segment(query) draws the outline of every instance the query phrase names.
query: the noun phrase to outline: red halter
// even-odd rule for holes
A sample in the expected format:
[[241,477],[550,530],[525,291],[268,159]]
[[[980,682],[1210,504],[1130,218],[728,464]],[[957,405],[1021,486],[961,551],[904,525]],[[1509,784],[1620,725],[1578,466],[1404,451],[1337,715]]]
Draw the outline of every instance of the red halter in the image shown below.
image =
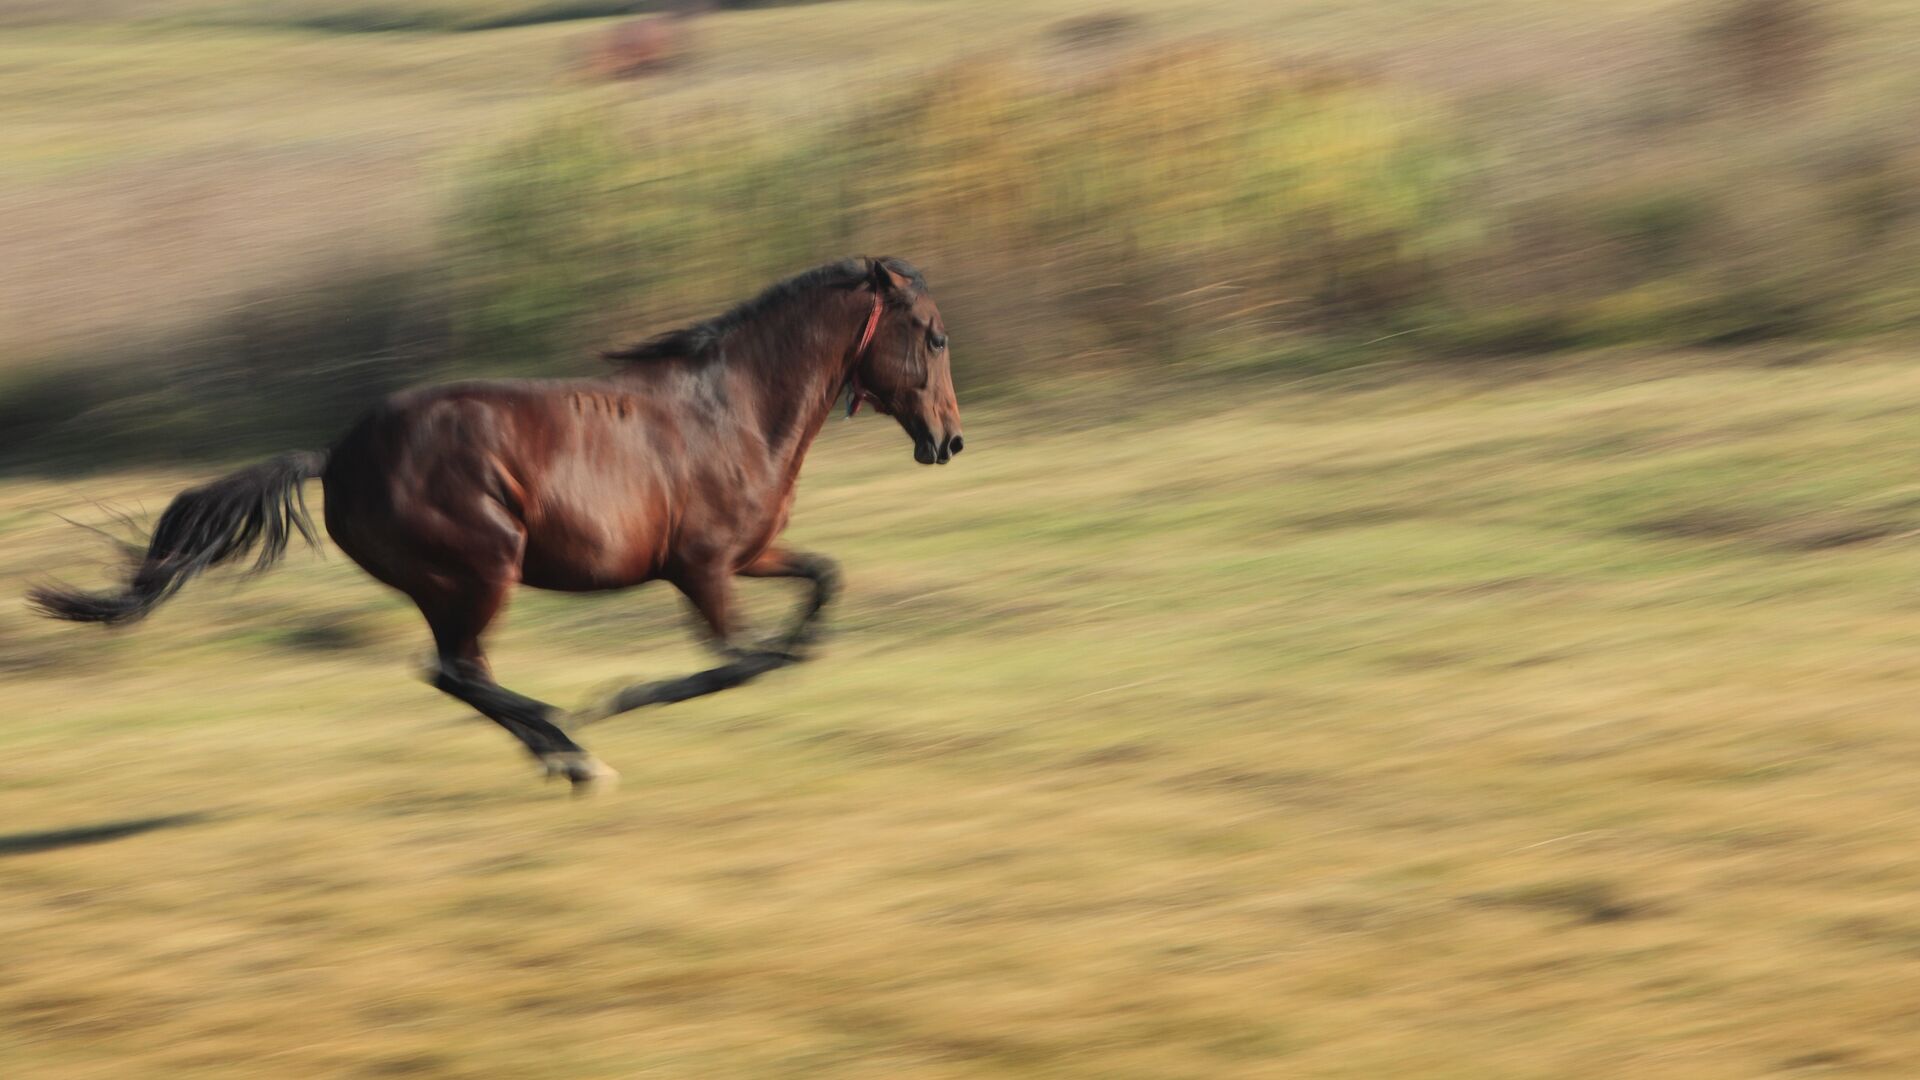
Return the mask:
[[846,416],[851,417],[856,414],[863,399],[874,397],[860,385],[858,366],[873,338],[885,304],[884,296],[876,290],[872,308],[858,343],[854,350],[848,378],[849,400]]

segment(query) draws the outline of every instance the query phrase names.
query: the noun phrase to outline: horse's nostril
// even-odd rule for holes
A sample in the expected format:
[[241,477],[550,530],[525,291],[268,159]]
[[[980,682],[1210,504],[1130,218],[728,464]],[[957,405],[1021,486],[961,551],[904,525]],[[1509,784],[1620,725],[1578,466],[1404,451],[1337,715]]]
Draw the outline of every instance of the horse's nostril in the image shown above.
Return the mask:
[[950,438],[948,445],[949,454],[956,455],[962,451],[964,443],[963,437],[959,435],[955,435]]

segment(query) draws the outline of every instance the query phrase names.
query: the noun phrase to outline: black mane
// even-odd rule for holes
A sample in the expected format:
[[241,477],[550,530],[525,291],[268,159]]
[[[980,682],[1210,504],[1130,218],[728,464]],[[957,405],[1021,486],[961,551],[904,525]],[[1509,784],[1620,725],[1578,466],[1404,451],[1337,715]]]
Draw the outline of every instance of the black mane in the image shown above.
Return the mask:
[[756,296],[738,304],[723,313],[633,344],[604,350],[601,357],[624,365],[664,359],[704,360],[716,355],[723,340],[737,329],[805,292],[826,288],[852,289],[870,279],[876,263],[909,280],[913,293],[923,292],[926,286],[922,274],[907,261],[892,257],[873,258],[847,258],[819,266],[772,284]]

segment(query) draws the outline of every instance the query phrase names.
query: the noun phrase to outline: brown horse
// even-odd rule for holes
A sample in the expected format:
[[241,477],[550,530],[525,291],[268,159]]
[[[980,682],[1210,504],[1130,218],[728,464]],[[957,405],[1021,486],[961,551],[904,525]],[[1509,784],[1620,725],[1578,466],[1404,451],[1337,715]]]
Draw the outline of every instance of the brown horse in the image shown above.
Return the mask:
[[[44,615],[118,625],[139,619],[199,572],[259,550],[256,572],[278,559],[294,531],[315,541],[300,489],[306,478],[322,477],[328,534],[369,574],[413,599],[431,627],[438,650],[434,686],[467,703],[514,734],[548,771],[582,786],[614,775],[562,731],[558,709],[503,688],[492,677],[480,640],[516,584],[565,591],[614,590],[665,578],[689,599],[726,663],[680,679],[630,686],[577,722],[726,689],[805,656],[819,613],[837,591],[838,569],[829,558],[780,546],[804,455],[844,390],[850,416],[864,399],[899,421],[922,464],[946,463],[963,445],[942,318],[918,271],[902,260],[847,260],[802,272],[718,317],[606,354],[621,366],[603,378],[474,382],[418,388],[393,395],[358,421],[330,451],[286,454],[181,494],[167,507],[126,587],[104,595],[57,587],[35,588],[29,599]],[[733,577],[805,577],[813,587],[790,631],[768,644],[737,644],[730,603]]]

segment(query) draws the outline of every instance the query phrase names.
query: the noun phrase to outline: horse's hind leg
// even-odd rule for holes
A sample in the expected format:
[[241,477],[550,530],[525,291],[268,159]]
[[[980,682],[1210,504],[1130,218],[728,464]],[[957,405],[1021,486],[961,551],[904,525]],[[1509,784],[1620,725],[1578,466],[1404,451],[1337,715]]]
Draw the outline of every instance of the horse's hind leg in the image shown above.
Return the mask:
[[414,596],[432,630],[438,651],[434,687],[468,704],[513,734],[545,767],[549,776],[564,776],[575,785],[613,782],[618,774],[588,754],[553,722],[559,711],[555,707],[504,688],[494,681],[479,639],[504,602],[509,582],[474,580],[461,589],[437,590],[432,596]]

